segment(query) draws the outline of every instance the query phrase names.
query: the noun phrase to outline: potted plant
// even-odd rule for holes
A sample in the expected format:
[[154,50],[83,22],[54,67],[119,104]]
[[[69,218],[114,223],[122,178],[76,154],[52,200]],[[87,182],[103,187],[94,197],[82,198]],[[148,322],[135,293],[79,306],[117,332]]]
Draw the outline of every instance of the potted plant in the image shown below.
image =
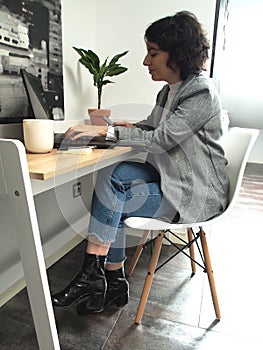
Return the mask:
[[[88,109],[92,125],[93,124],[105,124],[105,122],[101,119],[101,115],[108,115],[109,117],[110,111],[108,110],[101,110],[102,91],[104,86],[110,83],[115,83],[107,78],[109,77],[116,76],[121,74],[125,72],[128,68],[124,67],[117,63],[119,59],[128,53],[128,51],[123,52],[114,56],[108,63],[108,56],[105,60],[101,65],[98,55],[91,50],[87,50],[80,48],[73,47],[81,57],[79,58],[79,62],[85,66],[93,76],[94,87],[97,87],[97,99],[98,103],[97,105],[97,109]],[[94,118],[95,119],[99,117],[97,116],[100,115],[100,120],[95,122]],[[103,113],[97,113],[99,109]]]

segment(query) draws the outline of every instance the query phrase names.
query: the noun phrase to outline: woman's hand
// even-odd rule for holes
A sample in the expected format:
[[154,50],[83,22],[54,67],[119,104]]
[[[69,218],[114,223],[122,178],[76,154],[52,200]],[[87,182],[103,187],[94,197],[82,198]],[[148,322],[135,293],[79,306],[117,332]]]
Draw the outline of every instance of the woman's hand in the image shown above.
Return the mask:
[[114,124],[114,126],[120,126],[128,128],[135,128],[137,127],[133,124],[129,122],[125,121],[115,121]]
[[73,140],[80,139],[78,138],[85,137],[106,136],[108,128],[104,126],[88,125],[79,125],[71,127],[66,131],[65,136],[65,138],[69,138]]

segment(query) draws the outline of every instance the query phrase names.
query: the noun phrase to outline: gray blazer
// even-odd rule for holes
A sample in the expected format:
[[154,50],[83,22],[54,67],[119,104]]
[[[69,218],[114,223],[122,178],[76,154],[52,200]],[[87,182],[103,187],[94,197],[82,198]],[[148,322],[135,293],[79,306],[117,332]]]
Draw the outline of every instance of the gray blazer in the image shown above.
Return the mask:
[[[226,209],[228,188],[229,183],[226,168],[227,161],[224,156],[224,152],[220,144],[220,139],[222,135],[221,118],[221,107],[216,89],[212,80],[200,75],[192,75],[183,82],[171,105],[170,110],[164,111],[164,107],[169,88],[166,84],[158,94],[156,104],[151,114],[144,120],[136,124],[137,128],[114,127],[120,145],[129,145],[149,153],[148,160],[156,165],[161,177],[161,187],[163,194],[170,203],[180,214],[179,222],[189,222],[204,221],[219,214]],[[159,124],[163,111],[167,113],[165,120]]]

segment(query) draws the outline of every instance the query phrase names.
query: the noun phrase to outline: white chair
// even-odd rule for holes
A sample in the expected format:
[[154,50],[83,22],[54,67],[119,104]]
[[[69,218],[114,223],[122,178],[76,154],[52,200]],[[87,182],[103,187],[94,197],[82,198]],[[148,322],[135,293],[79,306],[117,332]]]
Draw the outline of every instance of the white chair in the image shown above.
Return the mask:
[[[24,145],[19,140],[4,139],[0,139],[0,195],[9,200],[14,226],[16,230],[22,264],[33,318],[39,347],[40,350],[50,349],[51,350],[59,350],[60,348],[53,308],[51,301],[49,287],[41,241],[37,217],[35,208]],[[5,284],[0,289],[5,290]]]
[[[249,155],[258,135],[259,131],[254,129],[232,128],[222,137],[222,143],[228,163],[227,168],[230,180],[229,199],[229,204],[226,210],[220,215],[205,222],[201,222],[178,224],[170,224],[160,220],[142,217],[131,217],[125,220],[125,223],[128,227],[144,231],[141,241],[137,248],[132,260],[127,270],[127,276],[131,275],[135,267],[145,245],[155,240],[155,242],[144,285],[139,304],[135,322],[137,325],[141,322],[155,272],[161,268],[165,264],[180,253],[187,255],[191,260],[192,273],[196,273],[196,264],[202,267],[208,276],[211,294],[217,320],[221,319],[220,311],[215,284],[205,232],[202,227],[214,224],[225,217],[233,207],[237,198],[240,188],[245,168]],[[159,257],[161,250],[163,239],[167,240],[179,250],[169,259],[157,268]],[[183,240],[173,232],[182,228],[187,230],[188,241]],[[175,236],[181,240],[183,245],[177,245],[168,238],[167,232]],[[203,265],[195,260],[194,243],[197,245]],[[154,230],[159,232],[154,239],[147,241],[149,233],[153,234]],[[201,241],[201,247],[197,244]]]

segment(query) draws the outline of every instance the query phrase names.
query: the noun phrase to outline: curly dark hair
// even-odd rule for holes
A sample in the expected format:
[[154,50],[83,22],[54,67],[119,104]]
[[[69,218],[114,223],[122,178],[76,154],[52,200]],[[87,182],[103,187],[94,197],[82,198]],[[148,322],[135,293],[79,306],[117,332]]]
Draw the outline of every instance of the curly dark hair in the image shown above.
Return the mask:
[[182,11],[177,13],[173,16],[169,16],[158,20],[150,25],[146,30],[145,35],[145,40],[153,42],[158,45],[160,49],[169,53],[169,58],[167,64],[169,68],[173,69],[173,63],[175,63],[180,70],[181,79],[184,80],[191,74],[199,74],[202,70],[206,70],[206,62],[208,58],[208,51],[210,47],[208,39],[206,38],[206,34],[203,30],[195,15],[187,11]]

